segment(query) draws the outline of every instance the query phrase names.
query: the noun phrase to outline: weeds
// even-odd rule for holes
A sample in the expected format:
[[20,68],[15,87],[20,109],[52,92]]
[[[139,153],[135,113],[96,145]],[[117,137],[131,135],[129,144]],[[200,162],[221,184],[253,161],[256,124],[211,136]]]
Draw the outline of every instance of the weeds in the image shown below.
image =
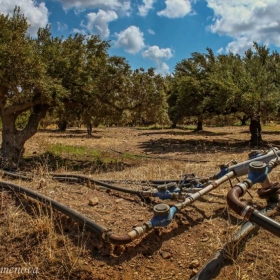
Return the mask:
[[[225,184],[183,210],[169,226],[152,231],[141,239],[128,246],[110,248],[101,238],[65,216],[40,203],[26,197],[2,190],[0,201],[0,266],[7,267],[20,266],[39,267],[38,275],[17,275],[18,279],[92,279],[96,280],[165,279],[186,280],[205,263],[213,253],[228,241],[231,245],[226,248],[231,264],[223,267],[220,273],[215,279],[220,280],[254,279],[275,280],[279,278],[280,255],[278,249],[280,245],[280,240],[261,229],[241,246],[231,243],[232,237],[241,222],[226,208],[226,196],[231,184]],[[32,159],[32,168],[28,169],[36,174],[33,182],[19,182],[19,184],[51,197],[91,218],[118,233],[125,233],[135,226],[141,225],[150,219],[153,214],[151,205],[146,205],[137,198],[120,193],[108,192],[98,188],[89,188],[85,185],[73,185],[52,181],[47,175],[54,170],[87,174],[97,179],[130,180],[137,182],[142,180],[183,178],[185,173],[193,173],[198,176],[214,175],[219,169],[219,165],[234,159],[240,161],[247,159],[248,147],[233,146],[227,142],[229,138],[245,141],[248,135],[243,127],[227,128],[209,128],[209,132],[195,134],[182,131],[159,130],[146,132],[133,129],[95,129],[100,137],[86,138],[81,133],[74,137],[61,137],[57,134],[38,133],[27,145],[27,158]],[[241,198],[260,208],[264,206],[264,202],[259,199],[252,188],[253,199],[245,196]],[[167,159],[159,160],[145,157],[136,159],[133,155],[145,155],[149,151],[155,158],[164,155]],[[202,159],[209,162],[199,163],[169,160],[168,157],[193,160]],[[87,202],[93,197],[97,197],[99,202],[96,206],[90,207]],[[38,182],[41,177],[46,178],[46,185],[42,188]],[[280,181],[279,173],[275,172],[271,175],[274,181]],[[142,189],[142,185],[135,183],[125,187]],[[162,250],[169,253],[170,258],[164,259],[161,255]],[[200,265],[194,269],[189,266],[195,260]],[[124,153],[120,154],[110,151],[110,147]],[[9,279],[15,279],[14,275],[4,275]],[[280,220],[280,215],[276,214],[274,218]],[[272,141],[277,141],[277,133]],[[163,201],[172,205],[171,201]]]

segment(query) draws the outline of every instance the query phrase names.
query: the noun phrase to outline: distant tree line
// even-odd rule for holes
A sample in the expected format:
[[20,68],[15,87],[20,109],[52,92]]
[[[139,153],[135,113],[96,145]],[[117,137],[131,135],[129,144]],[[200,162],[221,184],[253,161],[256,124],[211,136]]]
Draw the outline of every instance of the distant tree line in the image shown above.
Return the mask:
[[193,53],[189,59],[184,59],[176,65],[174,73],[164,77],[158,74],[152,68],[145,71],[142,67],[133,71],[124,57],[108,56],[109,43],[96,36],[77,35],[66,38],[52,37],[51,27],[40,28],[36,38],[32,38],[28,32],[29,25],[26,18],[20,12],[20,8],[16,6],[13,15],[0,15],[0,109],[2,125],[2,139],[1,154],[2,164],[9,166],[16,165],[24,153],[24,143],[37,132],[40,123],[57,123],[61,131],[69,124],[87,125],[89,135],[93,126],[104,125],[130,126],[160,124],[175,127],[186,119],[195,118],[197,122],[197,130],[201,130],[204,121],[215,116],[223,116],[235,114],[243,123],[250,119],[252,131],[251,142],[260,141],[260,119],[274,119],[279,110],[279,89],[280,61],[279,54],[255,43],[253,49],[249,49],[243,57],[232,53],[215,56],[212,50],[207,48],[207,54]]

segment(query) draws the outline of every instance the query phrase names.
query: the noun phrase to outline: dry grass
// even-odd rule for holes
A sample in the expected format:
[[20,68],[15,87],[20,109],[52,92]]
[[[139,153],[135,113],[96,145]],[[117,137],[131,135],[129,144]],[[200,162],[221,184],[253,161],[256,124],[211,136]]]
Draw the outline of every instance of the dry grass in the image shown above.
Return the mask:
[[[230,186],[224,184],[177,214],[175,219],[168,227],[154,230],[142,238],[126,246],[114,246],[106,244],[96,235],[70,219],[37,202],[6,190],[1,191],[0,220],[1,256],[0,267],[38,267],[38,274],[1,274],[0,279],[184,279],[190,279],[216,251],[230,241],[242,222],[227,206],[225,198]],[[13,182],[44,194],[84,214],[117,233],[125,233],[134,226],[142,224],[152,217],[152,206],[141,202],[139,198],[126,194],[113,192],[109,193],[98,187],[92,188],[82,185],[72,185],[54,181],[47,175],[51,172],[65,172],[88,175],[96,179],[128,180],[179,179],[183,174],[194,173],[198,176],[205,176],[217,173],[219,165],[235,159],[239,161],[245,160],[251,148],[246,141],[249,137],[246,128],[207,128],[205,132],[198,134],[183,130],[141,130],[121,128],[98,128],[93,132],[93,136],[89,138],[83,130],[70,130],[64,133],[52,132],[40,132],[26,143],[26,161],[23,168],[35,174],[32,183],[13,179]],[[244,243],[226,248],[231,261],[224,264],[215,279],[238,280],[279,279],[278,269],[280,262],[279,239],[263,229],[254,231]],[[246,194],[244,200],[260,209],[267,204],[258,198],[255,186],[251,191],[253,198]],[[264,133],[265,140],[272,144],[278,145],[278,130],[274,127]],[[98,197],[99,204],[93,207],[88,205],[89,198]],[[279,171],[275,170],[271,176],[274,181],[280,181]],[[170,258],[166,259],[162,257],[162,252],[170,253]],[[134,188],[143,188],[136,184],[123,186]],[[279,213],[275,212],[273,218],[280,221]],[[39,182],[43,177],[44,185]]]

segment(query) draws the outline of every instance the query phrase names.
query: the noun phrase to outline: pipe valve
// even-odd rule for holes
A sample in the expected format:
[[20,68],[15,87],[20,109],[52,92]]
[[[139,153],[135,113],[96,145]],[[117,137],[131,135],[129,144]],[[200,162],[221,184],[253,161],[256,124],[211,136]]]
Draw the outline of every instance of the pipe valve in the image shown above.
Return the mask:
[[170,206],[166,204],[158,204],[156,205],[155,205],[153,209],[155,216],[165,216],[169,214],[170,210]]
[[258,183],[263,183],[267,178],[268,171],[268,167],[267,164],[261,161],[254,161],[249,164],[248,179],[252,181],[253,184]]

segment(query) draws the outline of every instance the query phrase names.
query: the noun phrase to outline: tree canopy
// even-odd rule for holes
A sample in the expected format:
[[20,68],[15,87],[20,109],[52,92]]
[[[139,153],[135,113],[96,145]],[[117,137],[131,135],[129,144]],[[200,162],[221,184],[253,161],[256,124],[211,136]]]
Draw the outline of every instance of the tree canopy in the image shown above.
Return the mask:
[[[125,59],[121,57],[110,57],[108,53],[109,43],[101,40],[98,36],[77,34],[66,38],[53,37],[51,33],[51,27],[39,28],[37,38],[31,38],[27,31],[29,26],[25,17],[20,12],[20,8],[16,6],[13,15],[0,15],[0,112],[2,123],[2,144],[1,149],[2,165],[17,164],[24,152],[24,143],[37,132],[39,122],[49,113],[57,115],[60,120],[78,119],[85,123],[118,122],[122,120],[127,109],[136,121],[143,120],[147,121],[152,120],[156,122],[155,118],[169,121],[166,112],[166,101],[164,97],[163,80],[159,75],[154,75],[152,68],[146,72],[141,70],[133,72]],[[23,117],[26,125],[17,126],[17,119]],[[136,112],[140,107],[146,111],[139,117]],[[150,109],[150,104],[157,104],[156,108]],[[139,82],[135,76],[142,76]],[[155,114],[151,118],[151,110]]]
[[0,15],[0,114],[2,122],[2,141],[1,150],[2,166],[16,165],[23,155],[25,142],[36,133],[40,122],[46,115],[55,117],[62,124],[73,121],[89,125],[146,125],[158,123],[170,125],[170,119],[173,127],[184,118],[196,117],[198,123],[197,130],[202,129],[202,121],[217,115],[236,114],[244,120],[257,118],[269,119],[275,117],[279,110],[280,58],[278,52],[272,52],[265,46],[255,44],[242,55],[232,53],[215,55],[209,47],[206,53],[197,52],[177,63],[173,74],[164,77],[158,74],[151,68],[146,71],[142,68],[132,70],[125,58],[108,55],[109,42],[101,40],[99,36],[76,34],[67,38],[52,37],[50,25],[39,29],[36,38],[32,38],[28,32],[29,24],[18,6],[12,15]]

